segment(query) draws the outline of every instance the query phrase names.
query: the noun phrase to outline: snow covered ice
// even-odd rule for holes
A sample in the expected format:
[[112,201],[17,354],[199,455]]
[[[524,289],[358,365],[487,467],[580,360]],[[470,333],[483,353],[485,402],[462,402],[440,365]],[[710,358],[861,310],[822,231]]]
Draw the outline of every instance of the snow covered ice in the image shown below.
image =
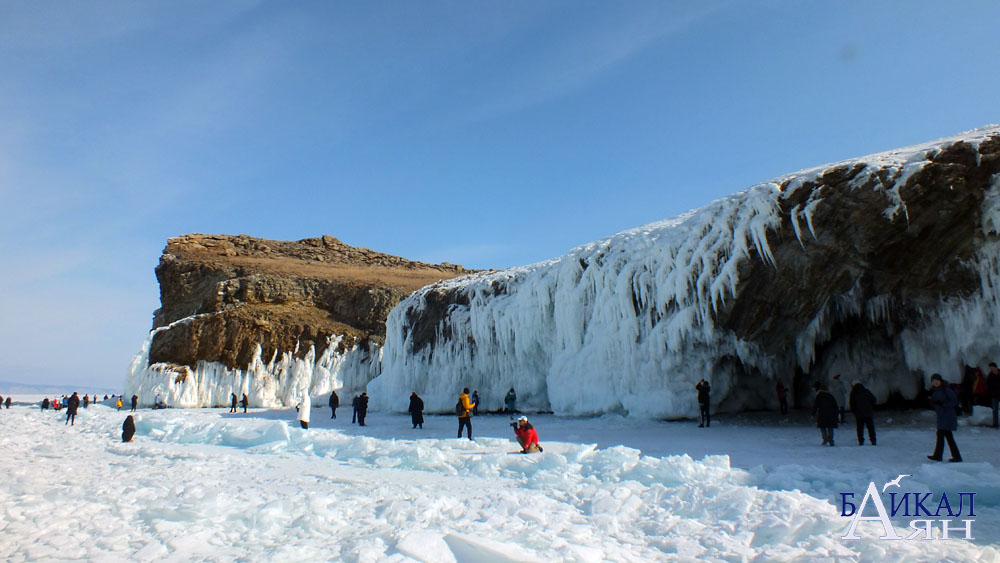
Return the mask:
[[[4,484],[0,491],[0,558],[7,561],[72,560],[116,561],[259,560],[290,561],[533,561],[786,560],[1000,561],[1000,492],[996,430],[966,425],[956,435],[967,464],[934,464],[923,459],[933,443],[933,419],[927,413],[880,415],[878,447],[854,445],[853,428],[838,429],[838,448],[820,447],[818,432],[796,411],[790,423],[768,414],[722,416],[708,429],[696,429],[693,422],[657,422],[611,415],[591,419],[532,415],[546,451],[533,455],[510,455],[517,447],[505,416],[474,417],[475,441],[454,438],[455,416],[428,416],[423,430],[413,430],[406,415],[372,412],[365,428],[349,424],[350,408],[341,408],[336,421],[317,406],[309,430],[298,429],[294,408],[230,414],[224,409],[138,411],[135,442],[120,443],[121,424],[128,413],[100,404],[81,410],[74,427],[64,426],[64,414],[18,404],[0,413]],[[904,482],[913,491],[977,491],[974,540],[879,541],[876,523],[862,523],[863,540],[841,541],[847,522],[835,504],[840,491],[863,492],[870,480],[880,485],[902,473],[913,475]],[[902,533],[908,522],[894,520]]]

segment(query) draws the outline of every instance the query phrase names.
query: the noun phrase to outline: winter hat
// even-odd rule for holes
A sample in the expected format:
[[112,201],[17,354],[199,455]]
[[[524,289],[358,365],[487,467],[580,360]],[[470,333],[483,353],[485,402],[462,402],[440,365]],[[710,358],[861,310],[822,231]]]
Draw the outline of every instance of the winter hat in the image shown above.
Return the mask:
[[528,422],[528,418],[525,416],[521,416],[518,418],[518,422],[523,421],[527,423]]
[[930,378],[931,381],[937,380],[943,382],[943,378],[940,374],[934,373],[936,374],[932,374],[932,376]]

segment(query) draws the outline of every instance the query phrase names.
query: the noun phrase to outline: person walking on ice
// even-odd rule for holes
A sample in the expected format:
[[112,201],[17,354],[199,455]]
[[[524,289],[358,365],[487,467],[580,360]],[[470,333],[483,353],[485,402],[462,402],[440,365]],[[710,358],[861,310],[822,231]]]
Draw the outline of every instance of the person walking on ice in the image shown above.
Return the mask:
[[467,428],[467,436],[470,441],[472,439],[471,411],[476,405],[471,403],[469,397],[469,388],[465,387],[460,395],[456,407],[456,413],[458,417],[459,424],[457,438],[461,437],[463,427]]
[[364,392],[358,397],[357,414],[357,419],[359,426],[366,426],[366,418],[369,401],[369,397],[366,392]]
[[302,429],[308,429],[310,420],[311,400],[308,393],[308,389],[303,392],[302,400],[298,410],[298,419]]
[[66,423],[71,425],[75,425],[75,418],[77,414],[80,403],[80,399],[76,391],[68,400],[67,403],[67,418]]
[[237,413],[237,406],[238,402],[237,397],[235,393],[231,393],[231,407],[229,412],[232,413]]
[[710,427],[710,385],[703,377],[696,386],[698,400],[700,411],[701,421],[698,427]]
[[856,429],[859,446],[864,444],[864,428],[867,427],[868,435],[871,445],[876,445],[876,436],[873,418],[876,399],[873,394],[858,381],[855,381],[852,386],[849,399],[849,408],[853,412],[856,419]]
[[516,411],[516,407],[517,397],[515,391],[513,387],[511,387],[505,396],[504,401],[506,414],[507,412],[512,420]]
[[331,415],[331,419],[336,419],[336,411],[339,406],[339,397],[336,391],[332,391],[329,400],[329,405],[332,411]]
[[838,404],[833,394],[831,394],[826,385],[819,385],[817,393],[814,400],[813,415],[821,432],[822,441],[822,445],[834,446],[834,430],[838,425]]
[[411,393],[408,410],[411,415],[411,419],[413,426],[413,430],[418,428],[422,429],[424,404],[423,400],[414,392]]
[[930,400],[936,414],[937,424],[936,442],[934,453],[926,458],[935,461],[942,461],[944,442],[947,441],[952,456],[948,462],[961,462],[962,458],[952,433],[957,430],[957,417],[956,408],[959,403],[957,396],[944,381],[941,375],[936,373],[931,376],[932,390]]

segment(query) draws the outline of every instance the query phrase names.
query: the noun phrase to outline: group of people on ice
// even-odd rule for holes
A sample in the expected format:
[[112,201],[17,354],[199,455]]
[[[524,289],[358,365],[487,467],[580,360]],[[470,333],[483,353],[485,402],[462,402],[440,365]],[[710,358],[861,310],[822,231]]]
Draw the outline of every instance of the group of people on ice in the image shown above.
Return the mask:
[[[352,399],[352,424],[356,423],[362,426],[366,426],[365,422],[369,403],[369,397],[365,391]],[[296,407],[301,428],[308,429],[308,425],[310,420],[311,400],[307,390],[303,394],[302,399]],[[331,410],[331,419],[337,419],[336,413],[339,406],[339,396],[336,391],[332,391],[328,403]]]
[[[979,369],[967,368],[965,378],[971,384],[948,384],[940,374],[931,374],[930,381],[929,401],[936,414],[936,438],[934,452],[926,457],[934,461],[942,461],[945,442],[949,448],[951,456],[948,462],[961,462],[962,458],[953,434],[958,428],[958,414],[968,408],[964,403],[962,393],[969,389],[969,400],[975,404],[992,407],[992,428],[1000,428],[1000,369],[995,362],[989,362],[989,376],[983,377]],[[814,383],[815,393],[811,412],[821,435],[821,445],[835,446],[834,431],[840,423],[846,422],[846,411],[852,412],[855,418],[858,445],[865,445],[865,432],[871,445],[877,445],[874,421],[874,412],[877,400],[873,393],[859,381],[854,381],[849,388],[838,374],[828,383]],[[699,427],[710,427],[710,384],[702,378],[695,386],[700,413]],[[781,415],[788,415],[787,395],[789,390],[778,380],[776,389]]]
[[[461,439],[463,429],[467,430],[467,438],[472,441],[472,417],[476,412],[478,405],[478,392],[474,392],[471,400],[469,394],[469,388],[465,387],[459,396],[456,405],[456,413],[459,422],[457,437]],[[522,415],[517,420],[511,424],[517,440],[522,449],[520,453],[538,453],[544,451],[540,445],[537,433],[526,417]],[[512,387],[505,396],[505,413],[509,413],[512,419],[516,409],[516,393]]]
[[[464,428],[468,439],[472,440],[472,417],[478,414],[479,399],[477,390],[470,395],[469,388],[464,388],[458,398],[456,409],[459,425],[457,437],[461,438]],[[534,453],[542,451],[538,441],[537,432],[525,416],[520,416],[516,422],[510,423],[522,448],[522,453]],[[410,394],[408,407],[413,429],[422,429],[424,421],[424,401],[415,391]],[[363,392],[352,400],[353,413],[352,422],[364,427],[369,401],[367,393]],[[296,408],[298,420],[302,429],[308,429],[311,407],[311,399],[307,392],[303,392],[303,397]],[[503,412],[513,419],[517,408],[517,398],[515,389],[511,388],[505,396]],[[328,402],[331,412],[331,419],[336,419],[340,400],[336,391],[331,391]],[[235,412],[236,399],[235,394],[231,394],[231,412]]]

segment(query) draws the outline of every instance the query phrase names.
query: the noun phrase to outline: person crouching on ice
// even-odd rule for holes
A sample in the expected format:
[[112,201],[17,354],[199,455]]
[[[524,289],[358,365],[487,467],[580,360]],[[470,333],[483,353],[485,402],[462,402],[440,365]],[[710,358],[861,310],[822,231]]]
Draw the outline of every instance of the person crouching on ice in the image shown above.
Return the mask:
[[538,434],[525,416],[521,416],[516,423],[510,424],[514,429],[518,442],[522,448],[521,453],[535,453],[542,452],[543,448],[539,444]]

